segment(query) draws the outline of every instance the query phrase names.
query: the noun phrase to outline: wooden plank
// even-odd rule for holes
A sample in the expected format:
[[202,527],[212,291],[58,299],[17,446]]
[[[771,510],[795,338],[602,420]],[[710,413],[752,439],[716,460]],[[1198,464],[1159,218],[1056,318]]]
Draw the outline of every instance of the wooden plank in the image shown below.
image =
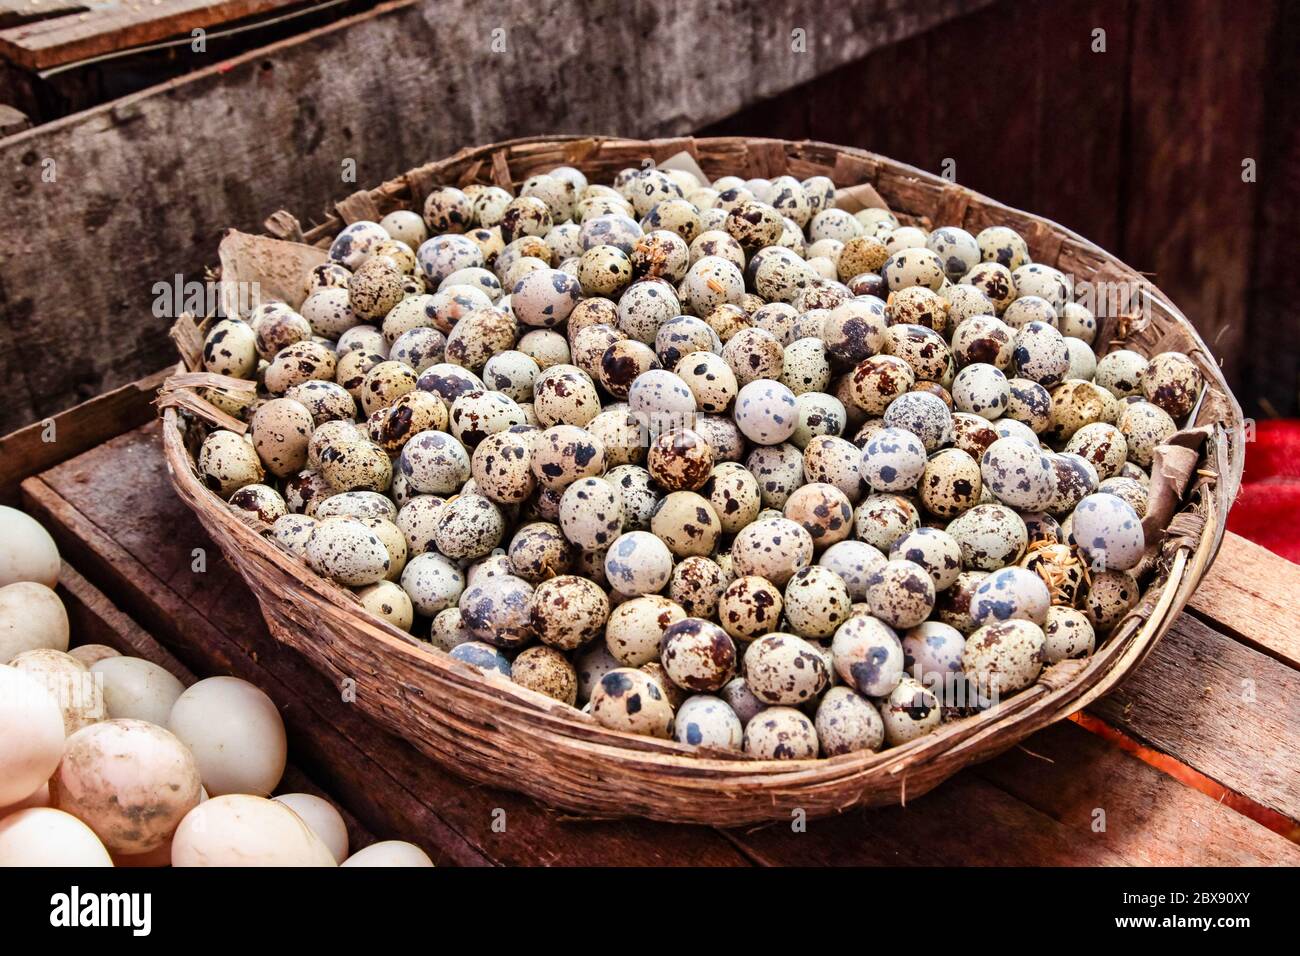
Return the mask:
[[85,11],[11,27],[0,31],[0,55],[22,68],[37,71],[190,33],[193,29],[213,27],[287,7],[301,4],[303,0],[137,0],[133,2],[108,2],[88,0]]
[[1239,794],[1294,821],[1300,821],[1300,672],[1216,631],[1189,614],[1181,615],[1148,657],[1116,691],[1093,706],[1091,711],[1136,739],[1171,756]]
[[1126,754],[1073,723],[1066,721],[1041,731],[1019,747],[976,769],[975,773],[1136,866],[1195,866],[1300,865],[1300,846],[1132,756]]
[[[1242,355],[1255,346],[1244,339],[1251,256],[1241,254],[1250,247],[1261,188],[1242,179],[1243,160],[1259,156],[1260,132],[1264,125],[1262,73],[1276,12],[1274,3],[1248,4],[1209,0],[1170,4],[1152,0],[1134,2],[1128,77],[1130,122],[1127,145],[1126,200],[1121,213],[1125,228],[1119,256],[1132,266],[1147,273],[1191,319],[1222,363],[1228,382],[1238,383]],[[1124,82],[1117,71],[1113,82]]]
[[[197,680],[195,675],[70,565],[65,562],[60,570],[59,591],[68,612],[74,646],[89,644],[104,644],[125,655],[146,659],[170,672],[186,686]],[[286,768],[277,791],[281,793],[306,792],[327,800],[338,809],[348,829],[350,849],[354,851],[375,842],[375,838],[337,798],[320,787],[291,762]]]
[[1229,532],[1224,537],[1218,556],[1189,602],[1190,607],[1212,624],[1214,629],[1229,632],[1251,646],[1294,668],[1300,668],[1300,567],[1295,564],[1240,536]]
[[156,392],[172,369],[165,369],[136,382],[132,382],[82,403],[43,421],[36,422],[0,438],[0,503],[11,504],[17,500],[19,483],[24,479],[101,444],[154,418],[156,414],[152,404]]
[[[726,841],[708,829],[611,821],[571,825],[526,798],[477,786],[444,772],[408,745],[376,728],[306,661],[271,638],[246,587],[170,489],[153,424],[24,483],[25,504],[48,526],[63,550],[90,577],[105,586],[174,653],[200,674],[232,673],[258,683],[281,704],[297,758],[357,811],[372,831],[419,842],[437,858],[460,863],[652,864],[736,865],[747,862]],[[191,571],[194,547],[206,550],[206,571]],[[494,828],[497,810],[504,812],[505,833]],[[78,508],[95,511],[94,522]],[[112,521],[112,537],[103,527]]]
[[[180,276],[199,282],[226,226],[256,231],[275,209],[289,209],[307,224],[358,186],[341,180],[344,159],[356,161],[356,184],[378,183],[466,145],[532,134],[612,131],[641,136],[684,134],[878,48],[985,5],[990,0],[939,0],[921,5],[879,0],[847,5],[834,0],[734,0],[714,6],[683,0],[655,0],[593,8],[580,0],[556,0],[543,18],[528,4],[480,4],[465,0],[404,0],[198,70],[187,76],[0,141],[5,201],[0,206],[0,381],[7,382],[0,432],[161,367],[174,357],[165,331],[174,317],[155,303],[154,285]],[[608,82],[613,49],[621,62],[635,63],[624,84]],[[808,53],[791,53],[791,29],[807,30]],[[113,249],[113,264],[86,281],[87,264],[102,263],[105,249]],[[506,52],[494,53],[489,42],[495,29],[505,30]],[[437,124],[411,123],[409,116],[438,116]],[[709,24],[709,29],[680,29],[687,20]],[[401,102],[401,110],[373,108],[377,102]],[[33,229],[30,224],[58,222],[61,228]],[[583,89],[582,98],[559,94],[566,89]],[[75,307],[68,307],[68,289],[77,290]]]

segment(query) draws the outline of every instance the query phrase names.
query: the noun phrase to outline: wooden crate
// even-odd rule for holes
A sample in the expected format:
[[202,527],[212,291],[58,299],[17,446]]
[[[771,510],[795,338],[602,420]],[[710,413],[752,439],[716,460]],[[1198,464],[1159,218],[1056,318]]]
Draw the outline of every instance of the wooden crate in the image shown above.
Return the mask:
[[1300,721],[1300,616],[1290,598],[1300,586],[1300,569],[1231,534],[1191,606],[1139,670],[1117,692],[1072,722],[1054,725],[995,761],[973,768],[905,806],[794,825],[729,831],[624,820],[579,822],[516,795],[469,783],[420,756],[410,745],[371,725],[346,698],[346,692],[270,637],[247,588],[169,487],[155,423],[148,423],[46,466],[21,484],[23,503],[54,533],[66,558],[196,674],[236,674],[260,685],[282,706],[296,762],[375,837],[408,839],[424,847],[437,862],[471,865],[521,864],[868,865],[882,864],[1155,865],[1300,864]]

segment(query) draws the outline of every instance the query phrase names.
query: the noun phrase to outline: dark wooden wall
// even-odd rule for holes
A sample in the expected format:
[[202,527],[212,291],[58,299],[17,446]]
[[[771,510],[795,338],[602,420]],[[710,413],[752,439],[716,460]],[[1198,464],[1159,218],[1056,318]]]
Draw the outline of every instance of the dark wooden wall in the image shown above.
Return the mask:
[[[992,6],[890,47],[707,128],[707,134],[758,133],[859,145],[935,172],[954,160],[957,181],[1018,207],[1053,218],[1097,242],[1155,279],[1201,330],[1248,409],[1295,414],[1300,353],[1300,296],[1295,267],[1300,165],[1296,54],[1299,4],[1291,0],[1002,0]],[[1242,182],[1242,162],[1255,160],[1257,182]],[[1105,52],[1093,52],[1094,30],[1105,30]]]

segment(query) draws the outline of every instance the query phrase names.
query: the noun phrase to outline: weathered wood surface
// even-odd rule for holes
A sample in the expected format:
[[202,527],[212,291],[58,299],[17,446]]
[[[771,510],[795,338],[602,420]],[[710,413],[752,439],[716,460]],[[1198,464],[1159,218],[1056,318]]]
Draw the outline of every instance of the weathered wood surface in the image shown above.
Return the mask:
[[172,369],[166,369],[144,379],[126,384],[47,419],[35,422],[0,438],[0,503],[11,504],[17,500],[19,483],[27,477],[101,444],[106,437],[124,433],[155,418],[154,395]]
[[1300,668],[1300,629],[1297,619],[1300,602],[1300,566],[1280,559],[1270,551],[1238,535],[1225,534],[1218,557],[1189,602],[1189,606],[1217,629],[1233,634],[1245,643],[1293,668]]
[[[1300,320],[1295,270],[1286,267],[1300,195],[1300,138],[1295,121],[1297,7],[1283,0],[1245,4],[1222,0],[1174,4],[1153,0],[1055,0],[1026,4],[1007,1],[885,49],[701,131],[698,135],[762,134],[795,139],[805,137],[863,147],[940,174],[950,164],[957,182],[1071,227],[1152,278],[1189,317],[1224,366],[1226,377],[1248,409],[1258,391],[1282,414],[1294,413],[1297,403],[1296,331]],[[865,91],[888,90],[870,109],[845,109]],[[1258,182],[1243,182],[1243,160],[1256,159]],[[970,50],[1015,51],[972,61]],[[1242,374],[1248,365],[1268,372],[1256,379]],[[1255,237],[1257,215],[1266,224],[1267,236]]]
[[[0,380],[7,383],[2,432],[158,368],[173,356],[165,332],[173,316],[154,313],[154,282],[201,278],[224,228],[256,229],[271,212],[284,207],[309,224],[333,200],[472,143],[540,133],[593,132],[645,136],[685,133],[879,48],[981,6],[990,0],[939,0],[924,4],[885,0],[846,4],[831,0],[733,0],[708,5],[687,0],[556,2],[543,17],[529,4],[464,0],[405,0],[227,61],[195,54],[192,75],[0,141],[5,201],[0,207]],[[807,53],[791,51],[794,29],[806,30]],[[355,161],[356,181],[343,182],[343,162]],[[496,35],[505,38],[506,52],[492,52]]]
[[[379,836],[415,839],[441,861],[467,864],[518,863],[875,864],[897,863],[1042,864],[1300,863],[1300,847],[1072,724],[1051,727],[1011,753],[959,776],[906,806],[810,822],[805,833],[780,824],[748,831],[719,831],[627,821],[569,822],[521,797],[463,782],[368,722],[341,700],[338,688],[269,636],[246,586],[213,547],[191,513],[170,492],[154,425],[149,425],[56,467],[23,486],[27,504],[51,527],[66,555],[199,673],[233,673],[256,681],[283,706],[296,758]],[[1188,746],[1168,727],[1146,734],[1156,746],[1219,771],[1207,748]],[[1151,695],[1171,685],[1158,651],[1133,678]],[[1218,747],[1241,749],[1252,731],[1213,724]],[[1292,726],[1281,759],[1293,762],[1300,743]],[[205,549],[206,571],[193,572],[194,548]],[[505,833],[492,829],[496,809],[505,811]],[[1095,809],[1105,810],[1105,829],[1095,830]],[[1147,725],[1134,716],[1130,732],[1141,735]],[[1164,642],[1181,642],[1181,627]],[[1252,780],[1233,780],[1253,792]]]
[[[199,678],[133,620],[119,609],[99,590],[65,561],[60,571],[58,590],[69,615],[73,646],[88,644],[104,644],[125,655],[146,659],[165,669],[187,686]],[[328,800],[338,808],[347,827],[350,848],[353,852],[375,842],[375,838],[336,797],[323,789],[292,763],[287,765],[277,791],[281,793],[307,792]]]
[[84,10],[70,10],[61,16],[54,16],[0,30],[0,56],[25,69],[36,71],[138,46],[188,33],[193,29],[212,27],[286,7],[303,4],[303,0],[126,0],[122,2],[87,0]]

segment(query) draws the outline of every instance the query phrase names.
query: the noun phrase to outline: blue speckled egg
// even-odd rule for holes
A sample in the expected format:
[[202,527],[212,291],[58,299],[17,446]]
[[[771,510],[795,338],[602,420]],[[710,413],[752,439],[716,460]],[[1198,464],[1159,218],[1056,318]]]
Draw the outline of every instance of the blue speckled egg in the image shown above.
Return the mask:
[[1051,600],[1049,589],[1042,579],[1032,571],[1019,567],[1007,567],[993,572],[977,586],[972,596],[970,614],[976,625],[983,625],[994,621],[1027,620],[1039,625],[1044,623]]
[[1073,512],[1072,525],[1072,537],[1083,551],[1094,568],[1100,570],[1128,570],[1138,565],[1145,548],[1145,541],[1141,520],[1128,502],[1112,494],[1096,493],[1082,499]]

